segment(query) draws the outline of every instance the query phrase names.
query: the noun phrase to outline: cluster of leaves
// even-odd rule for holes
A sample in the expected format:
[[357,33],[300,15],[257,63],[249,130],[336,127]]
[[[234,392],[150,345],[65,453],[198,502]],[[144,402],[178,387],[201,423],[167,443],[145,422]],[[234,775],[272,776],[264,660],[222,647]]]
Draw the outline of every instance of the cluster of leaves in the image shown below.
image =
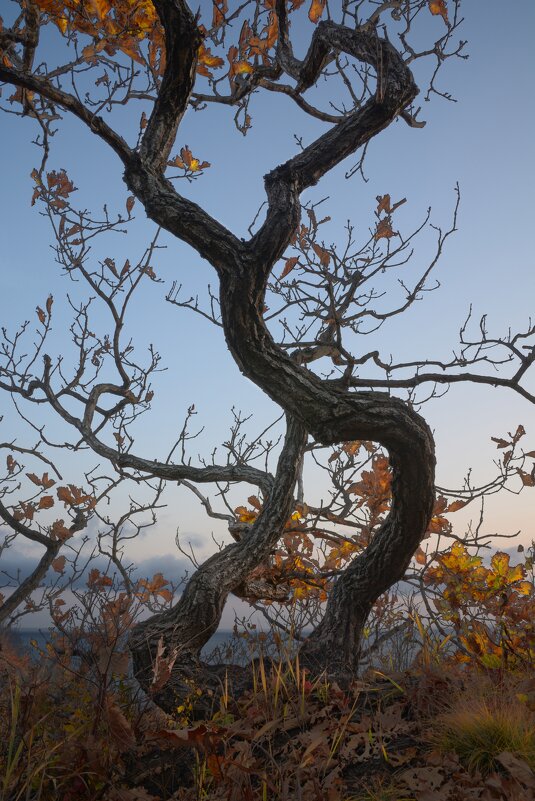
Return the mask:
[[533,666],[535,658],[535,588],[533,580],[533,554],[531,549],[524,562],[511,567],[509,554],[498,551],[491,558],[490,565],[486,567],[481,556],[471,554],[461,542],[455,542],[448,551],[437,556],[436,563],[427,569],[423,577],[428,587],[440,588],[440,597],[434,598],[433,603],[442,621],[453,626],[461,648],[454,656],[460,661],[477,660],[483,667],[490,668]]
[[[162,74],[165,67],[164,44],[163,32],[153,3],[148,0],[136,0],[136,2],[109,0],[92,0],[88,3],[77,0],[38,0],[35,5],[44,13],[45,19],[56,25],[63,36],[72,37],[82,33],[91,38],[92,43],[85,46],[81,53],[83,60],[91,64],[97,61],[101,52],[104,56],[113,57],[119,51],[134,61],[143,65],[148,63],[155,72]],[[143,42],[148,42],[148,59],[143,52],[142,47]]]

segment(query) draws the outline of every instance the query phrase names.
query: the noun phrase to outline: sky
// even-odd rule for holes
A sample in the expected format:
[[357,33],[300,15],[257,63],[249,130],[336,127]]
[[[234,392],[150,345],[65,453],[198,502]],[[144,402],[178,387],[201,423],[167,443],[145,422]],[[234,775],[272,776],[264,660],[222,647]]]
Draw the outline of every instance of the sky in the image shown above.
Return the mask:
[[[535,276],[532,251],[535,105],[530,60],[535,7],[530,0],[505,5],[501,0],[464,3],[461,37],[467,40],[468,60],[449,60],[438,81],[457,101],[452,103],[437,97],[421,104],[425,128],[414,130],[399,120],[371,143],[365,163],[366,184],[357,176],[347,181],[343,175],[357,160],[349,158],[303,200],[328,198],[321,207],[333,218],[323,233],[328,243],[342,240],[344,223],[350,218],[364,236],[372,224],[377,195],[390,193],[393,199],[408,198],[395,221],[407,229],[422,219],[430,205],[433,223],[446,226],[451,218],[456,182],[462,191],[457,233],[449,241],[436,273],[441,287],[364,347],[381,347],[385,356],[449,358],[471,303],[475,320],[487,313],[489,329],[499,334],[527,324],[535,295]],[[205,429],[192,446],[192,456],[207,455],[228,436],[232,406],[254,416],[248,428],[259,431],[279,414],[273,402],[240,374],[227,351],[221,332],[200,317],[164,302],[173,280],[183,284],[185,296],[205,294],[206,284],[216,285],[212,269],[190,250],[164,233],[154,268],[162,283],[150,283],[132,307],[128,326],[142,352],[151,341],[157,346],[167,371],[155,377],[153,411],[144,417],[136,442],[136,452],[151,459],[164,457],[189,405],[196,404],[195,424]],[[187,143],[195,155],[212,163],[198,181],[178,188],[243,237],[264,198],[262,175],[296,151],[295,133],[307,143],[326,127],[304,116],[286,97],[257,95],[252,105],[253,127],[245,138],[233,126],[232,115],[224,106],[186,114],[173,153]],[[35,309],[51,292],[55,299],[54,347],[69,360],[67,287],[74,299],[81,290],[60,276],[52,254],[49,224],[30,203],[32,184],[29,174],[37,162],[32,121],[3,114],[0,123],[2,133],[0,213],[0,322],[11,330],[21,319],[35,320]],[[535,409],[521,398],[503,390],[460,385],[421,410],[434,430],[437,446],[437,479],[440,486],[460,486],[468,468],[472,468],[475,483],[484,483],[495,471],[496,446],[490,439],[525,425],[527,450],[535,448]],[[73,200],[82,206],[123,210],[127,194],[118,160],[76,120],[66,119],[55,137],[49,166],[66,169],[79,190]],[[161,564],[180,572],[185,564],[173,542],[178,528],[184,542],[192,540],[200,559],[212,550],[211,532],[224,538],[224,526],[206,518],[198,501],[181,489],[171,487],[156,529],[132,544],[128,555],[150,574]],[[528,544],[534,536],[534,490],[520,495],[501,494],[487,503],[487,533],[521,531],[521,541]],[[137,203],[127,237],[109,236],[105,252],[119,260],[140,258],[153,230]],[[426,265],[430,244],[424,235],[413,257],[414,270]],[[310,471],[308,497],[313,504],[325,490]],[[120,117],[125,130],[139,118],[139,108]],[[302,47],[311,29],[302,22],[294,31]],[[30,547],[17,554],[21,564],[35,555]],[[11,411],[1,398],[5,422],[14,425]],[[439,30],[442,19],[428,17],[429,31]],[[462,528],[471,517],[469,512],[454,521]],[[61,435],[61,426],[49,419],[50,430]],[[225,612],[224,625],[231,623],[231,611]],[[18,430],[27,443],[35,437]]]

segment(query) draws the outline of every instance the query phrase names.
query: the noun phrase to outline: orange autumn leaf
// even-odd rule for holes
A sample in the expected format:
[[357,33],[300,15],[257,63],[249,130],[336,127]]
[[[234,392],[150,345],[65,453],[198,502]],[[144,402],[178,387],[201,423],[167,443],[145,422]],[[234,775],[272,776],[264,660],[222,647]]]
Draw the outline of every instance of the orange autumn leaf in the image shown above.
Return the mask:
[[102,588],[108,586],[112,586],[113,582],[111,578],[106,575],[101,574],[97,568],[92,568],[89,573],[87,584],[89,587]]
[[376,212],[379,215],[382,211],[389,215],[391,212],[391,199],[389,194],[385,194],[384,196],[377,196],[378,205]]
[[55,502],[53,497],[50,495],[45,495],[40,498],[38,506],[39,509],[49,509],[53,507]]
[[94,498],[84,493],[82,489],[70,483],[68,486],[62,486],[57,488],[57,494],[58,500],[63,501],[66,506],[76,506],[87,505],[88,508],[92,508],[94,504]]
[[419,546],[414,555],[414,557],[417,563],[421,565],[425,565],[427,561],[427,557],[425,553],[421,547],[420,548]]
[[445,533],[451,529],[451,525],[447,519],[442,516],[446,512],[447,506],[447,501],[443,496],[439,496],[436,500],[434,506],[431,519],[428,526],[426,533]]
[[520,564],[513,567],[510,566],[510,555],[504,552],[496,552],[491,559],[491,570],[490,577],[493,573],[495,577],[500,577],[507,583],[513,583],[522,580],[524,577],[524,568]]
[[448,505],[445,511],[448,513],[452,513],[457,511],[465,507],[469,502],[470,501],[455,500],[457,501],[455,501]]
[[63,573],[65,568],[66,561],[66,557],[62,555],[56,558],[52,561],[51,565],[54,571],[58,573]]
[[221,57],[212,55],[210,49],[201,44],[198,51],[197,72],[205,77],[212,77],[211,69],[218,68],[224,65],[224,61]]
[[211,166],[209,162],[203,161],[202,162],[197,158],[193,156],[192,152],[186,144],[180,151],[180,155],[167,162],[167,166],[172,166],[192,172],[199,172]]
[[428,5],[430,11],[432,15],[440,15],[443,19],[445,23],[449,25],[447,6],[445,0],[429,0]]
[[283,280],[295,267],[299,261],[299,257],[291,257],[286,260],[284,268],[278,280]]
[[352,484],[347,488],[347,492],[360,496],[360,500],[356,505],[360,507],[366,504],[374,516],[381,514],[389,509],[391,494],[391,483],[392,477],[388,458],[383,455],[375,455],[372,460],[372,470],[363,470],[361,480]]
[[326,0],[312,0],[308,15],[310,21],[315,24],[319,21],[323,13],[326,4]]
[[387,217],[378,221],[375,233],[373,238],[377,241],[383,238],[389,239],[396,235],[392,228],[391,217]]
[[328,267],[330,262],[330,255],[327,250],[313,242],[312,247],[314,251],[318,257],[322,266],[324,267]]
[[388,193],[383,196],[377,196],[376,199],[378,201],[378,205],[376,211],[377,217],[384,211],[387,215],[391,215],[398,207],[402,205],[406,202],[406,198],[403,198],[392,205],[391,201],[391,197]]
[[71,538],[74,534],[66,527],[63,518],[55,521],[52,525],[50,530],[51,538],[55,540],[59,540],[64,541]]
[[32,473],[27,473],[26,475],[35,485],[48,489],[53,486],[54,486],[55,482],[54,480],[49,478],[48,473],[49,472],[45,472],[40,479],[36,474]]
[[249,510],[243,506],[239,506],[233,511],[238,517],[239,521],[247,523],[254,522],[258,514],[259,513]]
[[158,592],[169,583],[164,577],[162,573],[158,571],[151,580],[145,579],[140,580],[139,585],[144,588],[149,592],[154,593]]
[[224,23],[225,19],[225,15],[228,10],[227,0],[213,0],[213,6],[212,27],[217,27]]
[[89,4],[92,8],[101,22],[104,19],[112,8],[112,3],[108,0],[89,0]]

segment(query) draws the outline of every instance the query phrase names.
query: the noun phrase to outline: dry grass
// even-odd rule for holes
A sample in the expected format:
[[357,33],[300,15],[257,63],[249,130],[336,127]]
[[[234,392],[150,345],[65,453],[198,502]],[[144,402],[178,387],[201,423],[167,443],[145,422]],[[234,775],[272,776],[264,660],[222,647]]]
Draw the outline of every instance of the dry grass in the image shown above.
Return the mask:
[[[499,801],[526,801],[535,793],[535,716],[517,696],[518,677],[510,675],[494,680],[472,668],[417,663],[411,670],[389,674],[376,672],[344,690],[324,676],[312,677],[303,670],[296,655],[283,651],[275,662],[261,661],[252,664],[253,690],[234,700],[228,684],[210,720],[194,721],[182,702],[173,718],[143,703],[119,675],[102,687],[91,673],[82,674],[44,654],[38,665],[4,651],[0,691],[0,801],[256,801],[412,801],[436,797],[446,801],[473,801],[490,797]],[[486,775],[493,783],[493,796],[485,795]],[[508,764],[498,759],[504,751],[512,755]],[[452,702],[444,712],[444,696]]]
[[442,753],[453,752],[458,756],[461,763],[471,772],[476,771],[485,776],[496,771],[503,771],[503,767],[498,758],[504,751],[510,753],[527,764],[531,770],[535,770],[535,716],[516,696],[510,681],[507,686],[489,687],[488,682],[481,680],[479,682],[471,681],[465,691],[458,696],[450,710],[436,719],[432,739]]

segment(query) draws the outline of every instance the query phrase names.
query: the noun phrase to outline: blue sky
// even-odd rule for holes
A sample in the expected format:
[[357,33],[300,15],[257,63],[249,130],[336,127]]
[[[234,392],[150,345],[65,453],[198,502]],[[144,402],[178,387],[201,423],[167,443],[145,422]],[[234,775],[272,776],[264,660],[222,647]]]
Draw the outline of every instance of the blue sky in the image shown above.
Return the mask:
[[[518,0],[513,6],[496,0],[481,3],[465,2],[463,31],[470,59],[446,63],[439,82],[458,100],[453,103],[437,98],[421,105],[426,127],[415,131],[399,120],[371,144],[365,166],[368,183],[343,177],[354,158],[332,172],[315,190],[314,198],[330,196],[323,206],[333,221],[325,232],[327,242],[339,240],[348,217],[365,233],[372,224],[376,195],[389,192],[394,200],[407,197],[396,221],[410,229],[432,206],[432,221],[447,226],[454,203],[453,187],[458,180],[462,195],[457,234],[449,242],[436,274],[442,286],[376,339],[386,355],[448,357],[456,346],[459,328],[472,302],[475,319],[487,312],[490,329],[498,334],[525,324],[534,307],[535,283],[532,246],[535,106],[530,58],[535,12],[532,0]],[[199,317],[166,304],[163,298],[173,279],[184,284],[184,295],[204,294],[206,283],[215,284],[213,271],[194,253],[164,234],[161,242],[167,246],[153,266],[165,284],[149,284],[131,309],[129,326],[141,349],[155,342],[168,369],[156,379],[152,414],[144,416],[135,451],[150,458],[164,456],[189,404],[196,403],[198,424],[206,427],[191,453],[209,455],[212,445],[226,438],[233,406],[255,415],[251,427],[260,429],[277,414],[276,406],[242,376],[227,352],[221,332]],[[295,152],[294,132],[309,141],[325,125],[304,117],[285,97],[258,95],[252,105],[253,128],[245,138],[234,129],[231,113],[222,106],[186,115],[173,153],[188,143],[195,155],[212,163],[204,176],[191,185],[179,187],[239,235],[244,235],[263,198],[262,174]],[[30,203],[32,188],[29,173],[37,162],[32,122],[2,115],[0,219],[3,245],[0,257],[0,319],[11,328],[23,318],[35,319],[35,308],[51,291],[56,299],[55,347],[67,354],[65,284],[53,260],[48,223]],[[498,454],[489,437],[514,430],[521,421],[527,430],[526,445],[535,448],[535,410],[516,395],[488,388],[457,387],[422,410],[436,433],[439,484],[457,486],[470,466],[477,481],[485,481],[493,472],[492,460]],[[73,201],[97,209],[104,204],[123,211],[126,194],[117,158],[75,120],[65,120],[55,140],[49,166],[65,167],[79,190]],[[210,532],[224,533],[221,527],[205,517],[197,501],[172,487],[157,530],[131,547],[131,557],[142,560],[173,553],[176,528],[207,543],[201,554],[211,550]],[[501,495],[488,504],[488,531],[522,530],[524,543],[535,536],[532,520],[535,496],[527,491],[518,497]],[[152,229],[138,203],[128,237],[111,236],[105,252],[121,260],[141,255]],[[414,258],[415,270],[426,262],[426,238]],[[136,124],[140,109],[123,115],[122,124]],[[311,479],[311,503],[323,490]],[[428,25],[438,30],[442,20],[430,17]],[[305,26],[296,33],[304,39]],[[80,288],[69,286],[75,297]]]

